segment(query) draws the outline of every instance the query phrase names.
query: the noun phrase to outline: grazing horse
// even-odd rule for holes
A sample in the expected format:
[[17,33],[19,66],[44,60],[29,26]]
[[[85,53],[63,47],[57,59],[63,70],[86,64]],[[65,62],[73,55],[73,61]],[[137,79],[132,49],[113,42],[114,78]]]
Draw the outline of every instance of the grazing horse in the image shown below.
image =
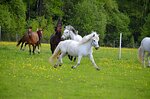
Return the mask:
[[[148,62],[149,67],[150,65],[150,60],[149,62],[150,52],[150,37],[145,37],[141,42],[141,44],[139,48],[138,47],[138,52],[139,60],[143,62],[141,63],[145,66],[143,67],[146,67],[145,63],[145,57],[146,59]],[[145,56],[146,52],[147,52],[146,58]]]
[[50,37],[50,48],[52,53],[53,53],[55,49],[61,40],[61,36],[62,26],[61,20],[59,18],[57,25],[57,27],[55,29],[55,34],[52,34]]
[[[61,39],[65,40],[63,39],[69,39],[73,40],[78,41],[78,42],[82,40],[82,38],[79,34],[78,36],[78,32],[74,29],[75,28],[70,25],[69,25],[67,26],[66,26],[64,31],[61,37]],[[72,56],[68,55],[69,59],[71,60],[74,58]],[[75,62],[76,58],[76,56],[74,59]]]
[[[78,55],[78,61],[76,65],[74,66],[72,66],[72,68],[76,68],[80,63],[82,56],[89,56],[90,59],[94,66],[97,70],[100,70],[98,66],[96,64],[93,57],[92,52],[93,52],[92,50],[92,46],[94,46],[96,50],[97,49],[99,48],[98,40],[99,42],[99,36],[96,32],[92,32],[92,33],[86,36],[84,36],[82,40],[78,42],[73,40],[69,40],[61,41],[56,48],[53,54],[50,58],[50,62],[53,63],[54,63],[54,60],[57,59],[58,55],[59,57],[56,64],[54,65],[55,69],[59,64],[60,67],[63,63],[62,59],[66,54],[70,54],[69,55],[77,57]],[[61,52],[61,56],[60,54]]]
[[[20,50],[24,50],[26,46],[28,43],[27,42],[28,34],[26,32],[23,36],[18,42],[16,46],[19,46],[21,44]],[[43,30],[41,29],[37,29],[37,33],[39,38],[39,45],[41,43],[42,33],[43,35]],[[39,50],[39,46],[37,44],[38,48]],[[24,48],[22,48],[23,46],[24,45]],[[25,45],[23,44],[25,43]]]

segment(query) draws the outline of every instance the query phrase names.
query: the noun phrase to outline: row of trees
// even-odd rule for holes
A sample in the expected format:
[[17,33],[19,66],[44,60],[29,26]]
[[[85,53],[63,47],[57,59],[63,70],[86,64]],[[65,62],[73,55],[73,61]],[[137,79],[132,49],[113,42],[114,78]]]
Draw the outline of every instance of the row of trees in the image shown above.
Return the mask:
[[21,36],[25,33],[28,26],[32,26],[34,31],[39,27],[45,28],[44,29],[44,36],[43,41],[44,41],[48,42],[49,38],[52,33],[54,33],[54,28],[58,19],[58,18],[62,18],[63,24],[64,26],[69,24],[75,27],[79,32],[79,34],[83,36],[90,33],[93,29],[93,31],[97,31],[100,35],[100,41],[101,45],[108,46],[118,46],[119,38],[119,34],[123,32],[123,46],[128,47],[135,47],[139,45],[142,38],[146,36],[150,36],[150,28],[149,30],[150,22],[150,1],[148,0],[1,0],[0,3],[0,21],[2,40],[16,40],[16,36]]

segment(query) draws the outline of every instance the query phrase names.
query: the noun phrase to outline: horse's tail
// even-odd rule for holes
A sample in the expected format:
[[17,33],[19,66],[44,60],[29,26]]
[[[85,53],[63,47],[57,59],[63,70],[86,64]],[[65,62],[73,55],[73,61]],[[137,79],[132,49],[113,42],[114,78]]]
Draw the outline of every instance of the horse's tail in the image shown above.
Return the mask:
[[22,37],[18,42],[16,46],[19,46],[22,41]]
[[60,54],[61,50],[60,52],[60,45],[59,43],[55,50],[51,57],[50,57],[49,61],[52,65],[54,62]]
[[142,44],[138,49],[138,58],[140,62],[143,60],[143,56],[142,58],[143,54],[143,49]]

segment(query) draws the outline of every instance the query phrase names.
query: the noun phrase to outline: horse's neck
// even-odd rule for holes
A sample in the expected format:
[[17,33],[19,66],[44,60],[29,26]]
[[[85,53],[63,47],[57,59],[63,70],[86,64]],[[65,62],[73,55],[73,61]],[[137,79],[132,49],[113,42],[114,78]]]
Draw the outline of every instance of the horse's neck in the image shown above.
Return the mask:
[[61,32],[56,32],[55,35],[57,35],[60,39],[61,37]]
[[70,33],[70,37],[72,40],[79,41],[82,39],[78,36],[80,35],[77,35],[72,32]]
[[84,43],[80,43],[80,45],[86,47],[87,50],[93,49],[92,48],[91,40],[89,40],[89,41]]
[[70,38],[73,40],[76,40],[76,36],[72,31],[70,34]]

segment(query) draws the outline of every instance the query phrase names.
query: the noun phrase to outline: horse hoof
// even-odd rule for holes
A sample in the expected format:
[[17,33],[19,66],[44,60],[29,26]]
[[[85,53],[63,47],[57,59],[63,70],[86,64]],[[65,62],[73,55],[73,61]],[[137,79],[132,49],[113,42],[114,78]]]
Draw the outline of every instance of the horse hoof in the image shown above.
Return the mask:
[[70,68],[74,69],[77,67],[73,66]]
[[97,68],[95,69],[99,71],[100,69],[101,68]]
[[54,65],[54,68],[57,68],[57,65]]

